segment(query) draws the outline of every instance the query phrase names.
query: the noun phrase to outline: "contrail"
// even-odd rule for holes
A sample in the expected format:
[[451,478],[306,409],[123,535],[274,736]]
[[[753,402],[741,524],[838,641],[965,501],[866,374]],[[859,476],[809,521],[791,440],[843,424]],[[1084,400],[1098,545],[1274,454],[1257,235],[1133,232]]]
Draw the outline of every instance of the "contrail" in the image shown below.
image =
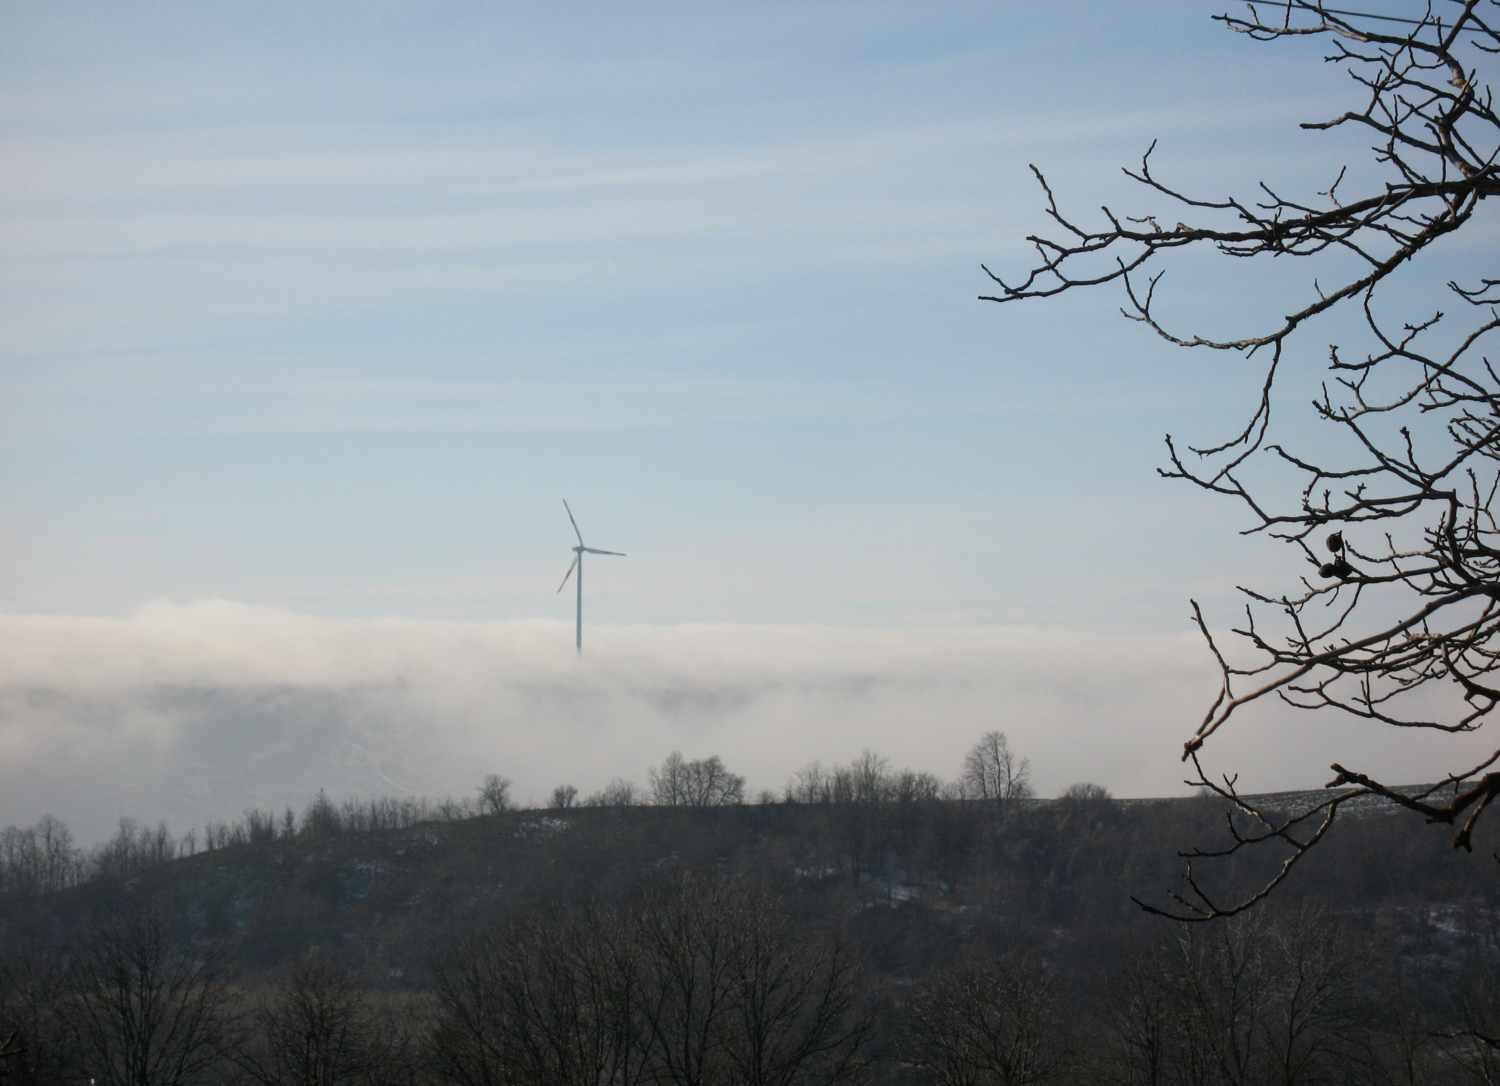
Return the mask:
[[351,740],[346,739],[346,743],[369,758],[375,773],[383,780],[400,790],[410,795],[416,794],[413,790],[389,778],[380,768],[375,756]]

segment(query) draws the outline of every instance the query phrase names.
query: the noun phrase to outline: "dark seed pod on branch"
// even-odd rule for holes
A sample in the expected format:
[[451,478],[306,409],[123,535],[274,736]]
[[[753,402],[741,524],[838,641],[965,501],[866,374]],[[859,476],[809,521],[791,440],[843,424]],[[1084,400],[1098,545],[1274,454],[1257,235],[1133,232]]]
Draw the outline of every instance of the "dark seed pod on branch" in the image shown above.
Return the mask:
[[[1492,104],[1500,83],[1500,0],[1407,6],[1405,23],[1326,6],[1319,0],[1278,0],[1275,22],[1233,14],[1216,16],[1227,28],[1256,41],[1320,39],[1324,55],[1355,80],[1353,108],[1302,124],[1303,130],[1373,133],[1374,160],[1353,169],[1344,192],[1342,170],[1318,197],[1284,196],[1263,185],[1249,198],[1204,199],[1174,188],[1152,173],[1149,148],[1129,175],[1150,191],[1152,202],[1173,201],[1194,219],[1170,229],[1107,210],[1096,227],[1070,219],[1039,170],[1046,212],[1063,232],[1031,239],[1038,257],[986,298],[1007,303],[1115,282],[1125,293],[1124,314],[1173,344],[1262,360],[1260,392],[1223,442],[1183,458],[1169,436],[1162,474],[1247,503],[1250,527],[1293,545],[1297,567],[1309,557],[1323,581],[1288,592],[1249,591],[1250,623],[1241,632],[1256,655],[1231,665],[1195,604],[1194,617],[1220,663],[1222,685],[1183,752],[1193,763],[1192,785],[1235,804],[1257,827],[1217,848],[1184,853],[1195,860],[1226,859],[1264,843],[1292,849],[1260,889],[1222,898],[1187,867],[1185,892],[1147,910],[1191,922],[1235,915],[1265,898],[1329,829],[1340,806],[1374,795],[1434,822],[1458,826],[1453,846],[1470,850],[1475,826],[1500,796],[1500,748],[1455,771],[1416,797],[1337,765],[1336,785],[1353,785],[1298,813],[1259,809],[1235,791],[1234,774],[1210,773],[1199,762],[1204,746],[1244,705],[1269,698],[1446,735],[1473,732],[1500,713],[1500,623],[1475,614],[1476,601],[1500,599],[1493,535],[1500,499],[1493,420],[1500,417],[1500,372],[1491,365],[1500,333],[1500,278],[1479,278],[1446,241],[1456,232],[1477,238],[1500,201],[1500,114]],[[1212,249],[1236,260],[1343,253],[1308,295],[1277,305],[1233,340],[1166,325],[1157,308],[1162,263],[1184,248]],[[1287,392],[1285,371],[1328,315],[1346,312],[1365,331],[1354,359],[1329,349],[1333,374],[1313,401],[1320,420],[1350,441],[1332,464],[1279,443],[1297,433],[1272,422],[1273,385]],[[1414,282],[1450,290],[1450,304],[1411,324],[1402,296]],[[1271,489],[1252,493],[1239,471],[1265,449],[1291,474]],[[1360,570],[1349,564],[1344,524],[1361,532]],[[1324,532],[1327,562],[1316,563],[1314,532]],[[1351,585],[1333,607],[1330,588]],[[1379,601],[1355,590],[1380,586]],[[1433,698],[1439,686],[1459,696]]]

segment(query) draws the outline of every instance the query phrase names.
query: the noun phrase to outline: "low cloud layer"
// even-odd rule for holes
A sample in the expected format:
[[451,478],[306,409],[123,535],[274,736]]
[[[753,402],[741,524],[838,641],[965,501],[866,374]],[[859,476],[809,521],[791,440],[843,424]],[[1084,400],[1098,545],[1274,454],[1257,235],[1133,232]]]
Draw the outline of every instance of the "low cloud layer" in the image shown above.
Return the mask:
[[[69,822],[82,841],[104,837],[121,815],[186,829],[254,807],[302,806],[322,787],[334,796],[470,794],[486,772],[510,776],[520,800],[540,801],[560,782],[590,793],[618,775],[644,784],[648,768],[674,748],[693,758],[717,753],[755,789],[776,788],[808,760],[846,761],[868,746],[900,765],[954,776],[964,753],[985,730],[1000,728],[1031,761],[1043,795],[1080,780],[1096,780],[1122,796],[1182,793],[1179,752],[1213,690],[1215,676],[1201,643],[1191,637],[1125,636],[1009,627],[922,631],[776,626],[599,627],[588,631],[588,653],[575,658],[569,624],[326,619],[215,600],[181,606],[156,602],[127,619],[32,616],[0,617],[0,824],[27,824],[49,811]],[[1253,789],[1316,786],[1334,756],[1407,781],[1457,767],[1459,752],[1428,737],[1391,735],[1330,718],[1282,711],[1246,715],[1211,753]]]

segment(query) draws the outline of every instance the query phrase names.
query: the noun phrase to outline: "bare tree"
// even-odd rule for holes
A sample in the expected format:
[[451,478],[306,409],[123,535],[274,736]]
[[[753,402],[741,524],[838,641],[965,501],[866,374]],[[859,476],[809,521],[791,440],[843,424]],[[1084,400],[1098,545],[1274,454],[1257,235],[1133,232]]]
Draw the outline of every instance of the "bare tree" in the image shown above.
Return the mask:
[[24,828],[8,827],[0,832],[0,895],[23,896],[51,892],[80,881],[85,871],[84,854],[73,846],[70,832],[64,824],[50,814],[45,816],[33,827]]
[[[1500,702],[1500,532],[1491,509],[1500,481],[1500,379],[1481,352],[1499,326],[1500,279],[1465,277],[1432,263],[1455,250],[1434,243],[1470,226],[1485,199],[1500,193],[1500,127],[1490,84],[1500,40],[1497,0],[1454,0],[1410,7],[1411,15],[1360,15],[1309,0],[1291,0],[1216,19],[1257,41],[1319,37],[1354,81],[1358,102],[1338,116],[1302,125],[1311,130],[1355,129],[1372,135],[1375,168],[1362,192],[1343,192],[1344,170],[1316,197],[1290,196],[1263,185],[1254,199],[1201,199],[1179,192],[1152,174],[1149,150],[1137,171],[1126,170],[1162,208],[1126,218],[1106,209],[1100,227],[1083,226],[1063,213],[1038,170],[1058,236],[1030,238],[1039,256],[1030,271],[1013,280],[992,274],[998,303],[1038,298],[1104,283],[1121,285],[1126,314],[1174,345],[1239,353],[1262,362],[1260,392],[1242,429],[1186,450],[1169,438],[1165,474],[1244,503],[1252,531],[1286,542],[1306,572],[1283,593],[1249,592],[1241,645],[1252,658],[1243,662],[1217,644],[1195,602],[1195,617],[1222,670],[1222,688],[1184,749],[1198,786],[1231,798],[1255,824],[1211,857],[1274,840],[1291,850],[1272,887],[1327,833],[1341,805],[1375,794],[1436,821],[1460,826],[1453,845],[1469,849],[1475,824],[1500,791],[1499,752],[1413,796],[1335,762],[1330,786],[1354,786],[1287,820],[1238,796],[1232,776],[1211,776],[1199,762],[1201,749],[1245,704],[1273,696],[1302,708],[1338,710],[1380,724],[1450,733],[1476,731]],[[1261,329],[1225,338],[1171,328],[1156,304],[1162,258],[1187,248],[1213,248],[1230,258],[1309,257],[1323,269],[1300,305],[1274,311]],[[1315,416],[1345,438],[1337,452],[1308,455],[1276,440],[1271,421],[1281,368],[1299,358],[1319,319],[1348,309],[1363,322],[1355,342],[1328,351],[1331,378],[1313,404]],[[1196,920],[1231,914],[1262,898],[1270,886],[1235,900],[1219,900],[1192,878],[1173,915]],[[1422,282],[1447,285],[1462,317],[1456,326],[1436,310],[1415,311],[1405,295]]]
[[1484,954],[1470,962],[1461,977],[1455,994],[1458,1028],[1444,1031],[1442,1037],[1448,1057],[1485,1086],[1500,1086],[1500,980],[1496,974],[1496,962],[1492,955]]
[[572,807],[576,799],[578,790],[572,785],[559,785],[553,791],[550,806],[556,810],[565,810]]
[[815,760],[796,772],[788,781],[785,790],[787,802],[804,804],[827,803],[831,798],[829,775],[820,762]]
[[896,775],[892,783],[892,795],[896,802],[907,805],[934,801],[940,798],[943,788],[943,782],[934,775],[930,773],[905,769]]
[[641,801],[640,791],[634,783],[616,777],[599,792],[590,795],[581,802],[584,807],[618,807],[633,806]]
[[480,800],[484,811],[491,814],[498,814],[508,809],[510,805],[510,796],[511,780],[495,774],[488,774],[479,787]]
[[1028,1086],[1062,1079],[1068,1052],[1060,1025],[1055,988],[1040,965],[1034,961],[1008,960],[994,963],[958,966],[938,976],[914,1001],[909,1013],[912,1038],[911,1060],[936,1086]]
[[871,1026],[857,1005],[860,973],[841,940],[820,941],[796,938],[779,899],[725,877],[679,872],[648,888],[632,909],[643,979],[643,1012],[655,1081],[691,1086],[736,1082],[751,1086],[830,1086],[856,1079],[864,1068],[863,1047]]
[[992,731],[983,735],[964,760],[962,780],[973,797],[992,804],[1003,812],[1013,801],[1028,798],[1032,795],[1029,760],[1017,758],[1010,749],[1007,738],[1003,732]]
[[871,1021],[858,1010],[860,971],[848,946],[837,938],[811,948],[792,939],[786,917],[768,901],[752,899],[747,923],[734,950],[733,989],[725,1046],[734,1081],[751,1086],[792,1086],[796,1084],[834,1084],[857,1080],[865,1068],[864,1043],[871,1031]]
[[1451,979],[1447,962],[1434,961],[1435,956],[1403,954],[1388,956],[1368,990],[1378,994],[1378,1001],[1369,1011],[1374,1030],[1370,1051],[1370,1063],[1375,1081],[1392,1086],[1425,1086],[1446,1081],[1444,1072],[1451,1066],[1451,1054],[1443,1049],[1443,1008],[1433,996],[1445,992]]
[[678,806],[687,805],[687,796],[689,788],[687,762],[679,751],[673,751],[663,761],[660,767],[654,767],[648,771],[649,786],[653,803],[659,806]]
[[50,814],[46,814],[34,829],[38,843],[41,861],[40,890],[50,892],[63,888],[76,880],[81,861],[73,845],[71,833],[65,824]]
[[706,807],[738,804],[743,800],[744,778],[729,772],[717,755],[704,760],[686,761],[679,751],[672,751],[659,768],[650,769],[649,776],[652,800],[656,805]]
[[1370,986],[1365,963],[1338,923],[1317,912],[1257,913],[1209,928],[1186,928],[1111,979],[1104,1014],[1116,1044],[1116,1077],[1131,1086],[1176,1083],[1212,1083],[1227,1086],[1281,1086],[1348,1081],[1378,1081],[1372,1072]]
[[194,946],[159,912],[145,911],[134,915],[112,918],[95,924],[88,937],[68,963],[66,975],[80,1058],[98,1086],[189,1086],[207,1080],[225,1066],[234,1038],[233,1006],[227,966],[215,948]]
[[[320,788],[315,798],[304,809],[301,820],[302,833],[312,836],[323,836],[337,834],[344,828],[342,818],[338,808],[327,795],[324,790]],[[223,847],[223,827],[210,825],[205,832],[205,843],[207,848]],[[216,847],[215,838],[220,842]]]
[[24,942],[8,942],[0,959],[0,1081],[28,1086],[54,1086],[79,1081],[84,1077],[69,999],[59,958]]
[[1157,955],[1135,959],[1109,978],[1102,1006],[1102,1016],[1115,1043],[1114,1080],[1125,1086],[1162,1086],[1176,1079],[1175,1042],[1182,1015],[1170,973]]
[[441,1009],[433,1041],[438,1071],[450,1081],[469,1086],[627,1086],[646,1081],[646,1047],[640,1017],[640,970],[636,948],[614,915],[596,910],[583,915],[496,921],[460,938],[436,968],[436,989]]
[[796,939],[778,901],[728,880],[677,872],[643,891],[627,908],[497,921],[459,939],[436,969],[440,1013],[433,1046],[440,1074],[462,1086],[630,1086],[635,1083],[692,1084],[742,1083],[746,1086],[835,1086],[860,1072],[868,1019],[856,1007],[860,975],[843,943]]
[[399,1081],[414,1059],[415,1042],[400,1015],[376,1005],[345,968],[316,954],[303,958],[273,982],[268,997],[251,1015],[255,1029],[237,1047],[233,1060],[243,1072],[262,1086],[338,1086]]
[[894,782],[889,759],[866,747],[847,769],[848,781],[848,798],[850,802],[872,805],[884,803],[892,797]]
[[1108,790],[1103,786],[1093,782],[1077,782],[1067,787],[1059,794],[1059,798],[1062,802],[1082,805],[1112,804],[1112,797]]

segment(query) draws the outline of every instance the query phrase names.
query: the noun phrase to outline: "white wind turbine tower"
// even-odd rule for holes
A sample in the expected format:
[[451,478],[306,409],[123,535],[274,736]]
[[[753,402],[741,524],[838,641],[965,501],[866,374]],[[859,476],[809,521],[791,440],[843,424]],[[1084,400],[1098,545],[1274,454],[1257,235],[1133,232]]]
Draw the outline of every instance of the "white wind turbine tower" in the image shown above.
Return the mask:
[[577,574],[575,583],[577,595],[576,628],[576,649],[581,655],[582,605],[582,567],[584,554],[589,553],[604,555],[625,556],[622,552],[614,552],[592,548],[585,546],[580,531],[565,498],[564,504],[578,540],[578,545],[574,547],[575,557],[557,591],[559,595],[576,568]]

